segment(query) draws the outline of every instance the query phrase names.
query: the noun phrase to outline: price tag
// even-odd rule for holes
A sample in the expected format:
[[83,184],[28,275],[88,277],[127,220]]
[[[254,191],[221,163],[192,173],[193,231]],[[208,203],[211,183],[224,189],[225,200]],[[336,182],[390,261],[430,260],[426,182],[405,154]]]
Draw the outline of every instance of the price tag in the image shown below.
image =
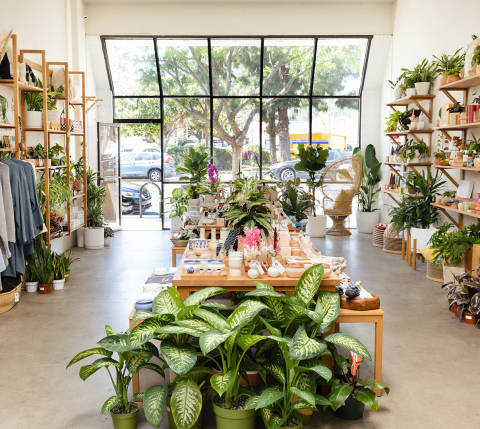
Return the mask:
[[14,293],[14,303],[18,303],[19,302],[19,298],[20,296],[18,292]]

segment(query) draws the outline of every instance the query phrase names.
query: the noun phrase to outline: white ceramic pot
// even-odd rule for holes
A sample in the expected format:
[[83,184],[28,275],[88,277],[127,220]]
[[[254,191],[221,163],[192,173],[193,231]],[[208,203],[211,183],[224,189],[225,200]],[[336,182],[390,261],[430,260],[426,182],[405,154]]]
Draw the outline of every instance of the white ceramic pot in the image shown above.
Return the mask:
[[377,211],[367,212],[358,211],[356,216],[357,222],[357,226],[358,232],[362,233],[371,234],[373,233],[373,228],[379,223],[380,211],[376,210]]
[[37,281],[35,282],[27,282],[25,283],[26,287],[26,291],[30,293],[34,293],[37,292],[39,282]]
[[188,202],[189,206],[189,210],[192,211],[199,211],[200,209],[200,199],[189,199]]
[[401,98],[402,96],[402,87],[401,89],[400,85],[397,85],[394,90],[394,99],[396,100]]
[[43,112],[33,111],[28,111],[27,109],[26,114],[26,125],[25,123],[26,128],[42,128],[43,126]]
[[319,215],[317,216],[308,216],[308,220],[306,230],[307,235],[311,237],[325,237],[326,233],[326,215]]
[[100,249],[104,247],[104,227],[85,227],[84,230],[84,245],[86,249]]
[[427,229],[419,228],[410,228],[410,233],[412,248],[413,250],[413,240],[416,240],[416,249],[419,254],[421,250],[428,247],[428,243],[432,235],[436,232],[436,228],[425,228]]
[[425,95],[429,94],[431,84],[429,83],[431,82],[416,82],[415,85],[416,94],[419,95]]
[[84,228],[81,228],[76,231],[77,235],[77,246],[83,248],[84,246]]
[[52,122],[58,123],[60,122],[59,117],[59,113],[57,109],[53,109],[55,110],[48,110],[47,113],[47,120],[49,124]]
[[172,218],[171,219],[171,229],[172,233],[175,232],[176,232],[181,228],[183,227],[182,217],[176,216]]
[[230,251],[229,253],[228,260],[230,271],[230,275],[233,276],[241,276],[241,271],[243,260],[243,253],[241,252]]
[[109,247],[111,245],[112,237],[105,237],[104,240],[104,245],[105,247]]
[[464,264],[455,266],[451,265],[443,264],[443,277],[444,283],[454,282],[454,276],[460,276],[465,270],[463,265]]
[[408,97],[415,96],[416,94],[416,89],[414,88],[407,88],[406,91],[406,96]]
[[65,285],[65,277],[64,279],[58,280],[53,280],[53,289],[56,290],[63,290]]

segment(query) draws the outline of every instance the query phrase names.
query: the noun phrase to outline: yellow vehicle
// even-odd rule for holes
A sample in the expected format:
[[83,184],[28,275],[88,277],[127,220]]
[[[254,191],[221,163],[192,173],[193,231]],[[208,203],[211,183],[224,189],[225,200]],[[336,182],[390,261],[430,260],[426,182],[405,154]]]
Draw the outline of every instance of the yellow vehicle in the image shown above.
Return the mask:
[[[325,148],[329,148],[333,150],[346,150],[346,136],[339,135],[330,133],[312,133],[312,144],[321,144]],[[290,153],[292,159],[298,159],[298,144],[309,144],[309,134],[290,134]]]

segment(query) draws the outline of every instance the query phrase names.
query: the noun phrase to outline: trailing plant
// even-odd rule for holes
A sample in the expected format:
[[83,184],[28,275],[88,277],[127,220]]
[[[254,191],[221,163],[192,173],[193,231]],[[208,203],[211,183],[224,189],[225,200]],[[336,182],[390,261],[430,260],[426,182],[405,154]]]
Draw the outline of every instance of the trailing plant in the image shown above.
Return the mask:
[[399,151],[400,158],[405,162],[411,161],[418,156],[426,155],[428,152],[428,147],[426,143],[422,140],[418,141],[411,138]]
[[378,410],[378,400],[375,390],[384,391],[388,394],[391,389],[374,379],[364,379],[360,378],[360,366],[363,360],[361,356],[351,351],[349,359],[347,359],[338,352],[335,345],[329,344],[329,349],[334,359],[334,368],[335,376],[330,383],[331,387],[331,391],[328,397],[331,408],[335,411],[342,406],[350,396],[359,401],[374,411]]
[[307,216],[313,205],[309,194],[300,188],[300,180],[298,177],[294,182],[290,181],[282,184],[280,184],[281,190],[279,197],[279,201],[281,204],[283,210],[287,216],[295,218],[296,222],[300,222],[308,217]]
[[314,145],[306,145],[308,146],[298,145],[299,161],[295,166],[296,171],[302,171],[306,172],[308,176],[307,183],[310,189],[312,201],[313,216],[316,216],[316,206],[315,208],[316,199],[315,195],[316,189],[320,184],[321,178],[317,176],[319,172],[325,168],[329,153],[329,149],[323,149],[320,144]]
[[447,108],[447,111],[451,113],[461,113],[465,111],[465,107],[459,103],[458,102]]
[[186,180],[190,183],[187,188],[187,197],[190,199],[198,199],[203,188],[201,184],[203,183],[207,175],[208,169],[208,160],[209,156],[206,150],[201,146],[196,147],[198,148],[189,147],[183,158],[183,164],[177,167],[176,170],[184,175],[180,177],[180,180]]
[[104,226],[103,217],[103,209],[102,207],[106,197],[106,191],[105,187],[101,185],[97,185],[98,173],[88,168],[87,173],[87,227],[96,228]]
[[451,75],[459,75],[461,70],[464,66],[465,58],[465,52],[462,52],[462,48],[460,48],[451,55],[443,54],[439,57],[434,55],[432,56],[436,59],[435,64],[437,65],[437,69],[439,73],[443,73],[448,76]]
[[358,157],[362,162],[362,181],[358,194],[358,201],[362,212],[370,212],[374,211],[374,206],[376,202],[376,197],[380,190],[380,183],[381,179],[380,172],[382,164],[376,157],[376,152],[373,145],[369,144],[366,148],[364,154],[362,154],[360,148],[354,148],[353,155]]
[[322,357],[330,355],[328,350],[329,344],[336,344],[356,353],[371,361],[370,354],[363,344],[349,335],[337,332],[328,333],[336,322],[340,311],[340,296],[337,292],[318,291],[324,272],[323,265],[313,265],[299,278],[293,297],[276,292],[272,286],[258,282],[256,290],[246,293],[246,299],[257,299],[268,307],[267,313],[260,319],[267,330],[265,340],[258,346],[255,356],[256,361],[272,376],[274,382],[257,395],[251,396],[245,404],[245,408],[260,410],[262,418],[267,429],[279,428],[283,426],[303,425],[295,416],[295,411],[301,409],[316,409],[317,405],[330,406],[332,402],[324,396],[316,394],[316,375],[328,382],[332,377],[332,370],[322,361]]
[[[43,92],[35,92],[27,91],[24,96],[28,111],[43,111]],[[64,93],[64,89],[61,85],[56,92],[51,86],[49,91],[47,91],[47,110],[56,110],[56,101],[55,97],[57,97]],[[36,88],[42,88],[43,90],[43,85],[40,79],[37,78],[35,84]]]
[[42,144],[37,144],[36,146],[32,147],[29,148],[28,153],[28,157],[31,159],[43,159],[47,158],[47,154]]
[[387,127],[384,132],[391,132],[396,131],[399,125],[399,121],[400,117],[402,114],[402,112],[397,110],[398,111],[395,111],[390,114],[385,118],[387,121],[386,123]]
[[170,199],[171,210],[169,217],[172,218],[177,217],[182,218],[186,212],[188,207],[187,204],[187,197],[184,192],[183,188],[174,188],[172,191],[172,195]]
[[54,278],[54,270],[53,266],[54,262],[54,253],[51,249],[50,245],[46,245],[44,241],[42,236],[38,236],[34,241],[34,252],[32,261],[34,261],[34,269],[36,277],[40,284],[49,284],[53,282]]
[[61,209],[64,204],[71,201],[73,194],[72,190],[61,173],[55,171],[51,176],[49,183],[50,207],[51,211],[56,211]]
[[264,181],[260,181],[253,177],[245,178],[239,173],[237,179],[232,183],[233,189],[232,193],[225,202],[228,208],[224,215],[228,225],[235,229],[238,233],[242,233],[244,226],[253,229],[256,225],[268,236],[271,226],[272,215],[270,210],[271,204],[269,200],[265,198],[262,188]]
[[[108,373],[110,380],[115,391],[115,395],[108,398],[101,407],[101,413],[104,414],[111,412],[117,414],[126,414],[132,412],[139,407],[129,399],[128,394],[129,387],[133,376],[141,369],[149,369],[158,373],[164,377],[164,372],[162,367],[149,361],[153,356],[160,358],[156,346],[152,343],[147,341],[140,346],[136,347],[131,346],[127,341],[128,337],[128,333],[115,333],[110,326],[106,325],[105,329],[107,336],[97,343],[101,345],[80,352],[67,364],[67,368],[80,361],[88,357],[97,355],[101,356],[89,364],[81,367],[79,373],[80,378],[85,381],[89,377],[100,369],[105,368]],[[118,358],[113,358],[115,352]],[[113,343],[117,346],[110,347]],[[139,393],[138,397],[143,396]]]
[[54,280],[60,280],[65,279],[65,281],[68,281],[70,274],[70,267],[73,262],[79,258],[73,259],[71,255],[71,249],[61,254],[54,254],[53,263]]

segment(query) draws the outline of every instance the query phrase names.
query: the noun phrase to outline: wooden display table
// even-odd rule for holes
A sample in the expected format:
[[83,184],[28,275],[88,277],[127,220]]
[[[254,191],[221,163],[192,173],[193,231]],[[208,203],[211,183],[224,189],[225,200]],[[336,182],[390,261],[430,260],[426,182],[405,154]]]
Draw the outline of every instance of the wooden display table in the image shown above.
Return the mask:
[[[378,382],[382,382],[382,359],[383,337],[383,321],[384,311],[381,309],[365,311],[357,311],[344,309],[340,309],[340,314],[337,320],[336,329],[338,331],[340,323],[375,323],[374,370],[374,377]],[[140,391],[139,380],[139,373],[135,373],[132,378],[132,384],[133,394],[134,394]],[[133,317],[135,313],[135,309],[132,309],[128,317],[129,319],[129,326],[131,330],[142,321],[133,324]],[[381,391],[376,394],[380,395]],[[140,401],[139,399],[135,399],[136,401]]]
[[172,255],[172,267],[176,267],[177,264],[176,263],[177,255],[183,255],[186,249],[186,246],[172,246],[172,251],[171,249]]

